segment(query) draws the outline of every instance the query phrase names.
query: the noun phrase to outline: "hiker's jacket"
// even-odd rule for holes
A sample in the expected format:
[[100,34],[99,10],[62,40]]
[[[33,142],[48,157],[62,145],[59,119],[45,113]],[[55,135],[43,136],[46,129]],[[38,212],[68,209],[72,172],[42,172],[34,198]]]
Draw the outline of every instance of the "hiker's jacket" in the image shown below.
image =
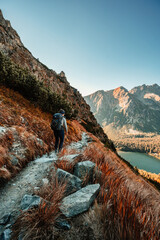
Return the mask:
[[65,127],[66,132],[68,132],[67,122],[66,121],[65,117],[63,117],[62,120],[62,125],[64,129]]

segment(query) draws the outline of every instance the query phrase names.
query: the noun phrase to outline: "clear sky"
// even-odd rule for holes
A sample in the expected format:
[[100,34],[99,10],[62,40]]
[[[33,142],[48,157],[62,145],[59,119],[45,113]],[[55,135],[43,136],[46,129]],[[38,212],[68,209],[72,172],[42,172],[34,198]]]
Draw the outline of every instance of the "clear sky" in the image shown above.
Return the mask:
[[0,0],[0,7],[5,18],[11,21],[11,25],[19,34],[24,45],[31,51],[33,55],[50,68],[54,70],[58,73],[63,70],[66,74],[67,78],[71,85],[79,90],[84,95],[92,93],[98,90],[109,90],[121,86],[130,89],[136,86],[144,84],[160,84],[160,0],[22,0]]

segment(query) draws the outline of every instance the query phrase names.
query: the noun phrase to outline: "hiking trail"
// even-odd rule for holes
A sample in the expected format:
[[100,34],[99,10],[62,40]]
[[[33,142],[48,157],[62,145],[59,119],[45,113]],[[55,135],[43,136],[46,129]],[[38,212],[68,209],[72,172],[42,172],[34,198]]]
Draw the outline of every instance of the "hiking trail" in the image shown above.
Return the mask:
[[[56,152],[52,152],[48,155],[46,154],[41,157],[36,159],[28,164],[28,165],[17,174],[17,176],[12,179],[2,187],[0,189],[0,214],[1,218],[4,215],[12,213],[13,218],[19,215],[20,211],[20,205],[22,198],[25,194],[33,194],[33,191],[37,189],[41,186],[42,182],[42,179],[46,179],[49,173],[50,167],[52,163],[58,161],[58,156],[54,153]],[[64,156],[68,158],[73,158],[82,151],[83,151],[84,147],[87,146],[88,141],[89,137],[86,133],[82,133],[82,140],[77,142],[72,142],[69,146],[68,144],[67,149],[71,150],[71,149],[75,150],[77,154],[65,154]],[[1,228],[0,231],[1,233]]]

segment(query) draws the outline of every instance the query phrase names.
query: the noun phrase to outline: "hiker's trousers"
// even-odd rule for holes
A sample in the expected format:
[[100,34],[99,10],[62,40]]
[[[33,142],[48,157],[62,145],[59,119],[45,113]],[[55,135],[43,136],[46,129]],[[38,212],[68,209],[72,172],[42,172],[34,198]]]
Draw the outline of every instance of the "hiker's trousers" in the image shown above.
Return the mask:
[[60,151],[62,149],[64,140],[64,129],[62,130],[54,130],[55,140],[55,151],[59,150]]

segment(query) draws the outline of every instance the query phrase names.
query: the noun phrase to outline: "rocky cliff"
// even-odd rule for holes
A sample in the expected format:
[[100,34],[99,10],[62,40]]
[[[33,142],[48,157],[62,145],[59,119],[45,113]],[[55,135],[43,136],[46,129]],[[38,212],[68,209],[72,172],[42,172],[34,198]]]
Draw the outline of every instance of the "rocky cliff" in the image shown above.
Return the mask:
[[56,93],[64,97],[70,104],[71,102],[72,109],[75,114],[76,111],[77,118],[88,130],[92,132],[101,139],[101,141],[109,143],[107,137],[93,115],[90,111],[90,108],[76,88],[73,88],[69,83],[63,71],[59,74],[52,70],[48,68],[32,55],[30,51],[26,49],[17,33],[12,27],[9,21],[5,20],[3,16],[2,11],[0,11],[0,50],[4,55],[9,57],[12,61],[23,68],[28,69],[30,73],[34,75],[38,81],[43,83],[47,88],[52,90],[51,91]]
[[160,111],[160,87],[156,84],[151,85],[145,85],[139,86],[134,88],[129,91],[123,87],[119,87],[113,90],[109,91],[98,91],[90,95],[85,97],[86,102],[90,105],[91,109],[99,123],[104,127],[111,126],[116,129],[123,129],[128,132],[133,131],[151,132],[155,132],[159,133],[160,131],[159,127]]

